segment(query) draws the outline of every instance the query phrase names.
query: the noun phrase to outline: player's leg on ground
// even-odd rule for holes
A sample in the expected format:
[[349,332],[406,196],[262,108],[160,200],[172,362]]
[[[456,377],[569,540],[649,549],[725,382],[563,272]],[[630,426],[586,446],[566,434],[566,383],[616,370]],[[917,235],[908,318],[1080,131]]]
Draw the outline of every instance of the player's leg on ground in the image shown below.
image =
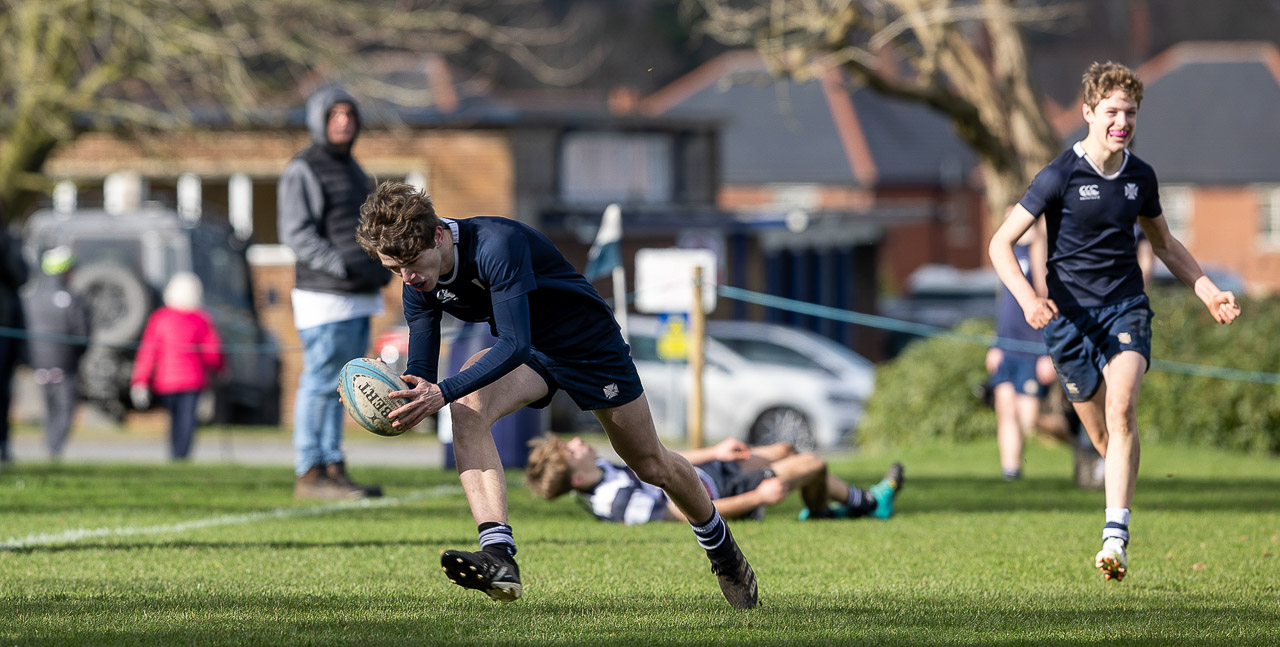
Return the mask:
[[[489,522],[507,523],[505,472],[491,432],[492,425],[499,419],[546,395],[548,387],[541,377],[531,368],[521,365],[498,380],[472,393],[466,395],[449,405],[453,428],[455,457],[461,483],[477,524]],[[480,358],[487,350],[472,355],[464,365],[464,370]]]
[[830,492],[829,487],[828,469],[825,462],[813,453],[805,453],[789,456],[773,462],[769,465],[777,477],[782,479],[789,489],[799,489],[803,501],[811,516],[825,516],[829,499],[842,504],[848,497],[847,485],[843,492]]
[[706,550],[726,600],[736,609],[754,608],[758,601],[756,579],[753,571],[737,546],[728,527],[720,517],[692,467],[686,459],[665,447],[657,436],[646,396],[642,395],[631,402],[618,407],[598,410],[594,413],[609,437],[612,447],[641,480],[661,487],[691,524],[701,546]]
[[[507,524],[505,474],[490,429],[498,419],[546,395],[549,387],[534,370],[525,365],[521,365],[495,382],[458,399],[450,405],[456,462],[461,482],[478,529],[481,550],[477,552],[447,550],[441,556],[442,569],[452,582],[464,587],[481,591],[496,601],[508,603],[521,597],[523,590],[515,560],[516,549],[512,528]],[[478,360],[487,351],[481,351],[469,359],[464,368]]]
[[1122,581],[1127,572],[1127,547],[1129,539],[1130,505],[1134,491],[1140,458],[1140,447],[1136,425],[1136,404],[1147,362],[1141,354],[1133,351],[1123,351],[1112,358],[1103,370],[1106,393],[1104,404],[1107,430],[1105,491],[1106,495],[1105,524],[1102,532],[1103,546],[1095,557],[1095,565],[1106,580]]
[[1106,423],[1108,431],[1106,475],[1106,499],[1108,508],[1129,508],[1132,501],[1140,459],[1140,444],[1137,430],[1136,405],[1146,366],[1146,360],[1139,352],[1123,351],[1112,358],[1103,371],[1106,388]]
[[1018,402],[1019,396],[1012,382],[1002,382],[994,388],[994,407],[997,419],[997,441],[1002,474],[1008,481],[1018,477],[1021,472],[1024,439],[1022,427],[1019,420]]

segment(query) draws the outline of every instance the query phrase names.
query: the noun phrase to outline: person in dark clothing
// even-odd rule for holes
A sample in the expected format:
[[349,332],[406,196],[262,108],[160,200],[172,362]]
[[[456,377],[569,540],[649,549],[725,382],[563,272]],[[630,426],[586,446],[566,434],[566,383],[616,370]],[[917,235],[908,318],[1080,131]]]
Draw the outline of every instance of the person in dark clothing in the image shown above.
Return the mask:
[[[995,271],[1019,303],[1028,324],[1043,331],[1044,340],[1068,399],[1104,461],[1105,517],[1101,548],[1093,562],[1106,580],[1121,581],[1126,574],[1131,508],[1141,458],[1136,409],[1144,374],[1150,365],[1152,311],[1145,293],[1135,223],[1141,228],[1158,258],[1199,297],[1217,323],[1230,324],[1241,314],[1234,293],[1219,289],[1181,242],[1171,234],[1160,204],[1158,182],[1153,168],[1128,150],[1134,138],[1144,85],[1134,72],[1121,64],[1095,62],[1084,72],[1082,114],[1088,126],[1087,135],[1037,173],[1027,192],[993,235],[988,251]],[[1015,242],[1043,216],[1047,231],[1046,296],[1039,295],[1022,273],[1014,252]]]
[[[24,321],[18,289],[27,281],[28,271],[23,258],[20,241],[10,233],[7,227],[0,225],[0,463],[12,460],[9,445],[9,414],[13,376],[22,348],[22,336]],[[3,204],[0,202],[0,223],[3,219]]]
[[[401,278],[403,309],[410,332],[405,380],[411,389],[389,393],[408,402],[390,413],[394,425],[407,429],[448,405],[452,422],[458,472],[476,524],[481,551],[446,550],[442,555],[442,567],[451,581],[466,588],[482,591],[498,602],[512,602],[522,595],[514,534],[507,517],[505,477],[490,427],[498,420],[526,406],[545,408],[558,389],[566,392],[580,409],[593,411],[619,455],[641,480],[662,488],[689,522],[700,546],[706,551],[727,602],[742,610],[758,605],[756,576],[687,459],[667,449],[657,435],[640,378],[610,307],[546,236],[526,224],[508,218],[480,216],[456,220],[437,217],[429,196],[403,183],[382,183],[362,208],[357,236],[361,245]],[[445,312],[465,322],[486,322],[497,339],[492,347],[473,355],[460,373],[439,380],[440,322]]]
[[342,441],[344,411],[335,389],[341,369],[350,359],[363,356],[370,344],[370,317],[383,312],[382,288],[390,279],[390,273],[361,249],[354,236],[360,207],[371,191],[371,182],[350,152],[361,125],[355,99],[340,88],[332,87],[319,91],[307,101],[306,116],[313,143],[295,156],[287,166],[278,185],[278,236],[296,255],[296,281],[291,296],[295,325],[303,345],[303,366],[298,386],[294,412],[295,498],[352,499],[381,495],[381,488],[355,484],[346,473]]
[[46,407],[45,438],[50,458],[60,458],[70,433],[73,415],[78,399],[76,380],[80,363],[88,348],[90,331],[90,313],[84,301],[67,288],[77,260],[69,247],[60,246],[46,251],[41,258],[41,276],[24,290],[23,302],[32,333],[29,343],[30,366],[33,370],[35,382],[42,388]]
[[[1052,360],[1039,349],[1043,346],[1043,334],[1029,325],[1012,293],[1003,285],[997,303],[996,328],[997,344],[989,349],[986,362],[993,391],[993,405],[997,419],[997,440],[1003,481],[1013,481],[1021,478],[1025,439],[1035,433],[1042,402],[1055,378]],[[1045,293],[1044,270],[1045,251],[1043,234],[1040,227],[1032,227],[1013,249],[1021,270],[1028,281],[1041,293]]]

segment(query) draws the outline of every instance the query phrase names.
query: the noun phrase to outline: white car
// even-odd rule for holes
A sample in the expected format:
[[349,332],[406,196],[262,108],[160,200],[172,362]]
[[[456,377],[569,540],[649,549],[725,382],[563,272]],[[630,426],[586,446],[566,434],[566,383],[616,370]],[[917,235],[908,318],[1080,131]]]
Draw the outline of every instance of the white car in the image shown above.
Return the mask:
[[[704,440],[707,445],[732,436],[754,445],[788,440],[801,450],[834,447],[847,441],[846,436],[857,427],[874,387],[874,365],[856,353],[816,333],[780,325],[751,322],[710,321],[705,350],[704,387]],[[658,319],[631,315],[627,320],[629,343],[661,436],[685,436],[690,375],[687,363],[659,360],[657,349]]]

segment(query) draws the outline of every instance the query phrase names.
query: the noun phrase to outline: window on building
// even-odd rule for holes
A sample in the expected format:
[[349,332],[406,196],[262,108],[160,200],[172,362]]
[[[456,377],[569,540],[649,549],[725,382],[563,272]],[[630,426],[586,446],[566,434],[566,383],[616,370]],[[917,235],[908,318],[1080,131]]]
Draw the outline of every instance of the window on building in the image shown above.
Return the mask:
[[568,134],[563,141],[560,162],[561,198],[568,203],[598,203],[617,202],[651,204],[667,204],[674,200],[674,154],[672,137],[661,134],[585,132]]
[[1272,185],[1260,186],[1259,193],[1260,217],[1261,221],[1259,229],[1261,246],[1270,250],[1280,249],[1280,186]]
[[1166,222],[1172,235],[1186,246],[1191,244],[1191,221],[1194,208],[1194,197],[1192,187],[1185,185],[1161,185],[1160,190],[1160,200]]

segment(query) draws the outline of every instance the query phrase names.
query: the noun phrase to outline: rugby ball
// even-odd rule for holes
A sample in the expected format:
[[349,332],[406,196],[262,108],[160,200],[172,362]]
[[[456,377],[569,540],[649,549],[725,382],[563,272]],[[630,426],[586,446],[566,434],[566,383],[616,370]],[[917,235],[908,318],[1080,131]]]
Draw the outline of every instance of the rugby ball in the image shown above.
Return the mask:
[[356,358],[347,363],[341,371],[339,379],[339,390],[344,407],[350,416],[366,430],[382,436],[396,436],[402,434],[407,428],[392,426],[392,421],[389,417],[390,413],[405,403],[403,398],[389,398],[389,393],[410,388],[393,369],[380,360],[368,358]]

